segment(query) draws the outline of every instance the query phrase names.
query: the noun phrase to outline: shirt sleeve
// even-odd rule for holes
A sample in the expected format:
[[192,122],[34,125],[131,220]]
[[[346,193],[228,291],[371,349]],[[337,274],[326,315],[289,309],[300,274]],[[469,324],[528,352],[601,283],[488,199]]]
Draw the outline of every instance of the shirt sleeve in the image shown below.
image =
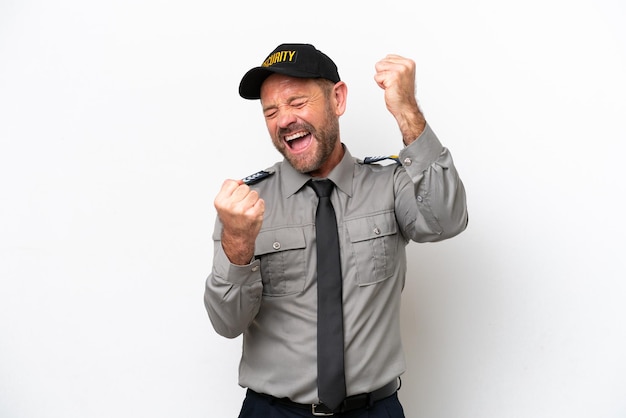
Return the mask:
[[431,242],[440,241],[454,236],[465,230],[468,220],[465,189],[454,164],[451,153],[441,143],[428,124],[418,139],[403,149],[399,155],[402,166],[396,173],[396,212],[398,221],[406,238],[418,242]]
[[234,338],[242,334],[258,313],[261,301],[262,283],[259,260],[254,260],[248,265],[236,265],[231,263],[223,250],[219,236],[220,227],[216,227],[216,232],[214,236],[214,255],[212,271],[206,281],[204,300],[205,307],[212,324],[217,333],[228,338]]

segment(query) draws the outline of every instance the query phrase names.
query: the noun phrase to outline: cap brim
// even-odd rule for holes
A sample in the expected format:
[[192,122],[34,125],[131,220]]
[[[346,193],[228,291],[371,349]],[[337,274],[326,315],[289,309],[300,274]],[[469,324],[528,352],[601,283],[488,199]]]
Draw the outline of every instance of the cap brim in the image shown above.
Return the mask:
[[273,73],[273,72],[264,67],[257,67],[248,71],[243,77],[239,86],[239,93],[242,98],[249,99],[260,99],[260,87],[267,77]]
[[319,75],[301,71],[295,71],[292,69],[286,69],[279,67],[255,67],[248,71],[243,77],[239,86],[239,93],[242,98],[247,99],[260,99],[260,94],[261,86],[265,80],[267,78],[272,74],[277,73],[299,78],[319,78]]

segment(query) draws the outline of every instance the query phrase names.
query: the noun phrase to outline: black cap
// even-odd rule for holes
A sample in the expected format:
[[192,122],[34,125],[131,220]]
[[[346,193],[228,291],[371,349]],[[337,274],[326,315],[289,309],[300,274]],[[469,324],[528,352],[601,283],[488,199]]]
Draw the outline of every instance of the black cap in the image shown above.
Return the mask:
[[240,96],[246,99],[259,99],[261,86],[267,77],[273,73],[277,73],[294,77],[305,78],[322,78],[327,79],[336,83],[340,80],[337,67],[331,59],[312,45],[308,44],[281,44],[268,55],[261,66],[253,68],[244,75],[240,83],[239,90]]

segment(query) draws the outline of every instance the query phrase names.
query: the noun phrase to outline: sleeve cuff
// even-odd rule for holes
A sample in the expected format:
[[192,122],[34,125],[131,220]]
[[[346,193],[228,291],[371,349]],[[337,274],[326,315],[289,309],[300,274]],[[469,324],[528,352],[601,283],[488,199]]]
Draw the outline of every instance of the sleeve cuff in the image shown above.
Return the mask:
[[224,270],[220,272],[219,276],[223,277],[227,282],[236,285],[241,285],[250,284],[261,281],[260,266],[260,260],[252,260],[249,264],[243,265],[238,265],[231,263],[220,245],[219,251],[217,251],[216,258],[213,265],[218,266]]
[[406,168],[407,172],[412,173],[411,178],[415,175],[419,175],[438,159],[444,150],[443,146],[429,125],[426,124],[425,129],[416,140],[404,148],[399,155],[402,166]]

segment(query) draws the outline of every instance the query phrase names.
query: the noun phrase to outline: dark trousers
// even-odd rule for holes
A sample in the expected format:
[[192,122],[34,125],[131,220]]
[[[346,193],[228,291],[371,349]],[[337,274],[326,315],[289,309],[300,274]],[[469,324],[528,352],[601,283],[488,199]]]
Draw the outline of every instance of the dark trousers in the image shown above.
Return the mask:
[[[310,409],[306,409],[283,404],[267,397],[248,390],[240,413],[239,418],[292,418],[305,417],[309,418],[314,417]],[[398,398],[397,393],[386,398],[375,402],[371,407],[359,409],[339,414],[333,416],[344,418],[405,418],[404,412]]]

